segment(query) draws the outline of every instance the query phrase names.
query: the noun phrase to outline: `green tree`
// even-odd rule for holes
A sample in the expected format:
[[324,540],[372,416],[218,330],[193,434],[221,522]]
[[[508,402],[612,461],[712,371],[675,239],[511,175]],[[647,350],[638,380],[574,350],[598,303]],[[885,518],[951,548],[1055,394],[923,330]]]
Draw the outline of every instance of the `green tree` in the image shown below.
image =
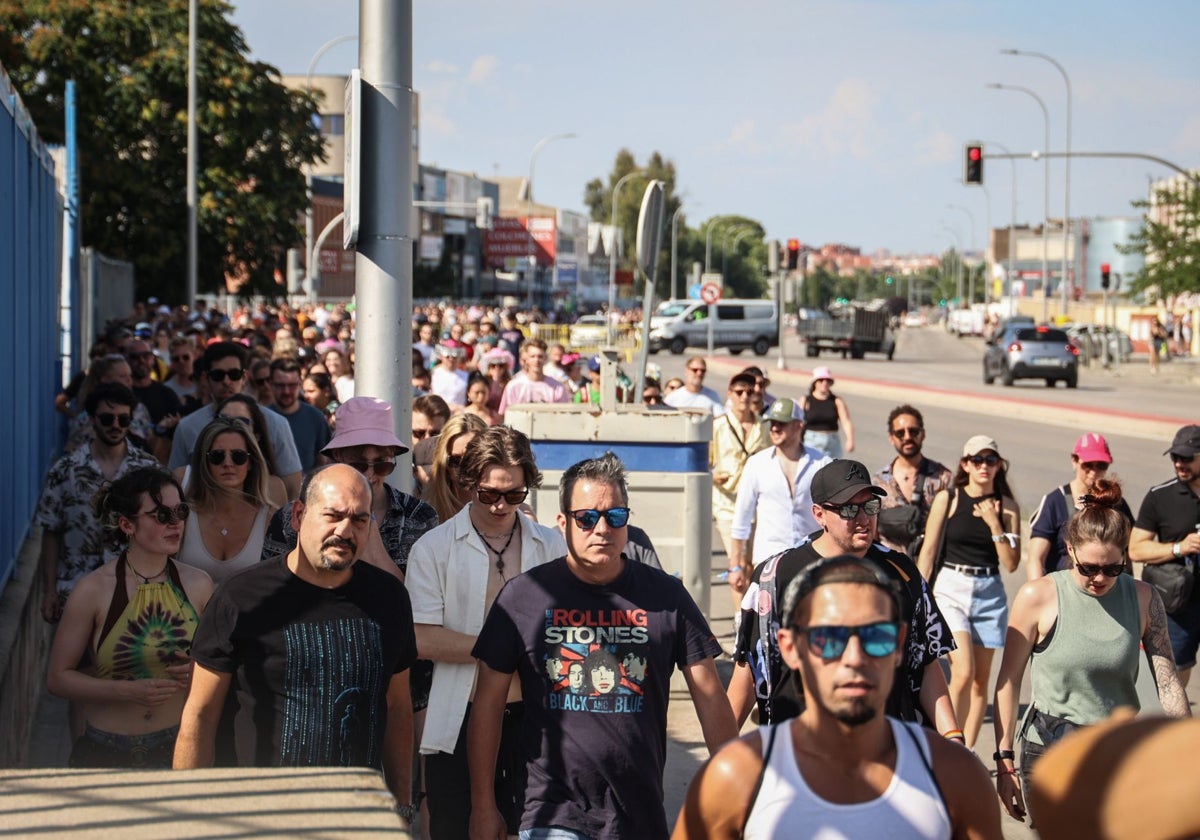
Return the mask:
[[[28,107],[42,136],[52,143],[63,143],[65,81],[76,80],[83,242],[107,254],[136,264],[139,295],[181,301],[186,287],[187,0],[135,3],[108,0],[0,0],[0,59]],[[275,67],[250,60],[242,32],[228,19],[233,6],[223,0],[200,0],[198,7],[197,71],[199,291],[216,291],[226,276],[244,281],[243,292],[282,293],[274,278],[285,262],[286,249],[301,242],[300,222],[307,203],[301,166],[322,157],[322,140],[312,120],[316,102],[310,95],[285,88]]]
[[1132,203],[1144,214],[1144,226],[1124,245],[1116,246],[1121,253],[1142,255],[1145,261],[1144,266],[1132,283],[1130,289],[1133,293],[1152,296],[1171,297],[1183,293],[1200,292],[1200,189],[1179,177],[1155,192],[1154,201],[1140,200]]

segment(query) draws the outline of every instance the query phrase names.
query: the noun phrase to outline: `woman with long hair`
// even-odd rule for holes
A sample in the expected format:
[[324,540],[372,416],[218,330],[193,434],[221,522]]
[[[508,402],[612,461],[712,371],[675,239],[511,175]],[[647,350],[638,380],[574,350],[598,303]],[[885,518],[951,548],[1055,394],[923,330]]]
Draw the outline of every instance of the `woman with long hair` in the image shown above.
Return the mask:
[[268,499],[275,508],[281,507],[288,501],[286,487],[279,475],[274,449],[266,419],[258,403],[252,398],[244,394],[235,394],[219,402],[216,407],[216,417],[238,421],[248,426],[251,430],[262,454],[268,472]]
[[491,382],[486,375],[477,372],[470,375],[466,391],[466,404],[459,413],[477,416],[489,426],[501,425],[501,416],[487,405],[491,395]]
[[1007,462],[1001,458],[997,442],[982,434],[967,440],[951,488],[938,492],[932,501],[918,563],[921,573],[932,582],[933,594],[958,646],[950,654],[950,693],[956,719],[961,723],[967,748],[974,746],[987,704],[987,684],[995,651],[1003,647],[1007,618],[1007,597],[999,570],[1014,571],[1020,562],[1020,512],[1007,480]]
[[[823,366],[815,368],[809,392],[803,402],[805,426],[804,446],[822,453],[833,459],[843,458],[845,453],[853,452],[855,447],[853,424],[845,401],[833,393],[831,389],[834,382],[830,369]],[[840,434],[845,432],[845,445],[844,450]]]
[[[171,557],[179,550],[189,510],[177,480],[158,466],[135,468],[98,493],[94,506],[107,541],[121,549],[119,557],[81,578],[68,601],[53,642],[47,679],[50,692],[82,705],[87,724],[85,733],[75,742],[70,759],[71,767],[107,767],[170,768],[183,705],[190,684],[191,664],[188,655],[194,630],[214,588],[211,579],[201,571],[175,562]],[[79,663],[87,658],[93,664],[85,671]]]
[[324,413],[331,427],[335,425],[334,417],[340,404],[331,379],[327,373],[310,369],[302,381],[302,391],[306,402]]
[[[1139,644],[1146,651],[1164,713],[1172,717],[1191,717],[1190,707],[1176,669],[1161,597],[1153,587],[1128,575],[1127,548],[1131,525],[1121,510],[1122,490],[1117,481],[1100,477],[1080,499],[1082,506],[1067,522],[1068,567],[1026,583],[1014,597],[994,699],[996,783],[1000,799],[1012,817],[1023,821],[1031,769],[1049,747],[1075,728],[1104,721],[1118,706],[1141,708],[1136,685],[1139,668]],[[1020,724],[1017,720],[1019,696],[1027,664],[1031,673],[1031,702]],[[1014,748],[1018,739],[1022,745],[1021,765],[1016,766]]]
[[193,515],[185,532],[179,560],[207,572],[218,584],[238,571],[260,561],[267,526],[276,508],[270,501],[267,465],[249,426],[239,420],[216,418],[201,431],[190,465],[186,496],[193,509]]
[[430,480],[425,487],[423,498],[437,511],[439,522],[446,522],[459,512],[470,498],[469,491],[463,486],[459,472],[463,456],[470,441],[489,426],[486,422],[474,414],[462,413],[451,418],[444,426],[438,438],[434,453]]
[[344,402],[354,396],[354,387],[353,370],[347,353],[339,347],[334,346],[326,349],[321,358],[327,372],[333,383],[339,402]]

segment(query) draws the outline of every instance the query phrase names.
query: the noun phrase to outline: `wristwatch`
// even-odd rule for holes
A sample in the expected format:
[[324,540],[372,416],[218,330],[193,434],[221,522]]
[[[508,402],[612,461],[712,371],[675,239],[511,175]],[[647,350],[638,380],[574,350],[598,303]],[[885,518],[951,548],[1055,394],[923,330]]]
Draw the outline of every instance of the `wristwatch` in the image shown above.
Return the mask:
[[1011,761],[1015,760],[1015,752],[1012,750],[999,750],[994,753],[993,758],[994,761],[1008,760]]
[[414,804],[408,803],[403,804],[397,803],[395,810],[398,815],[407,822],[411,823],[415,817],[416,811],[416,807]]

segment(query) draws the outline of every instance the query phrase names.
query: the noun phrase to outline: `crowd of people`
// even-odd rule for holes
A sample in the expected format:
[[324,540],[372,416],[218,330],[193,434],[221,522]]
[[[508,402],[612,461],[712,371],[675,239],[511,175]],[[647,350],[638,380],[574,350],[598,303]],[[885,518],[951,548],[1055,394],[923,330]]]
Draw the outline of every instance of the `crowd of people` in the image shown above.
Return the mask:
[[[731,377],[724,396],[705,385],[706,359],[689,355],[683,379],[617,382],[622,401],[712,413],[712,510],[737,611],[733,677],[723,686],[713,660],[725,653],[681,581],[662,571],[649,534],[631,525],[626,466],[612,453],[574,463],[558,483],[558,511],[535,516],[526,499],[543,481],[529,438],[503,423],[510,405],[599,401],[602,360],[536,337],[521,313],[476,306],[418,306],[413,317],[411,439],[397,438],[391,402],[354,393],[353,309],[170,310],[143,307],[93,348],[88,369],[63,390],[55,406],[73,419],[69,446],[49,474],[38,509],[45,620],[57,623],[48,688],[72,702],[72,767],[367,766],[381,770],[401,816],[430,838],[666,838],[663,777],[671,672],[682,672],[712,759],[696,776],[674,830],[676,838],[809,836],[828,826],[846,836],[869,836],[881,820],[920,837],[999,837],[1001,808],[1024,820],[1036,763],[1060,738],[1139,701],[1133,687],[1144,648],[1166,714],[1191,716],[1184,690],[1200,644],[1200,425],[1181,428],[1167,451],[1176,475],[1149,492],[1135,515],[1108,471],[1114,459],[1104,436],[1088,431],[1073,447],[1071,480],[1048,493],[1032,516],[1024,585],[1010,606],[1000,576],[1022,563],[1021,518],[998,440],[974,434],[952,468],[925,457],[925,418],[914,405],[896,406],[886,423],[895,458],[876,474],[854,459],[855,429],[828,367],[815,370],[808,394],[772,395],[764,370],[749,366]],[[973,752],[991,695],[996,742],[994,779]],[[385,481],[411,451],[415,492],[405,493]],[[1030,670],[1034,703],[1018,722],[1017,703],[1024,672]],[[993,696],[988,682],[997,650],[1003,657]],[[1129,576],[1131,562],[1144,564],[1144,583]],[[737,737],[749,717],[760,727]]]

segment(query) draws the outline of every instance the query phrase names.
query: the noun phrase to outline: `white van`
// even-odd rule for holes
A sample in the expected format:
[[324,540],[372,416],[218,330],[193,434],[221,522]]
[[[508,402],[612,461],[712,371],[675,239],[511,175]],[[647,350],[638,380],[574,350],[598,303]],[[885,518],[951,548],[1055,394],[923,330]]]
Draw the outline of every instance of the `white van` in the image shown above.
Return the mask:
[[[775,302],[771,300],[729,299],[720,301],[712,307],[714,314],[712,325],[714,348],[726,347],[734,356],[749,348],[757,355],[764,356],[774,347],[778,346],[778,316]],[[708,347],[710,305],[698,300],[668,300],[660,304],[651,319],[649,338],[649,352],[654,353],[667,348],[674,354],[681,354],[689,347]]]

